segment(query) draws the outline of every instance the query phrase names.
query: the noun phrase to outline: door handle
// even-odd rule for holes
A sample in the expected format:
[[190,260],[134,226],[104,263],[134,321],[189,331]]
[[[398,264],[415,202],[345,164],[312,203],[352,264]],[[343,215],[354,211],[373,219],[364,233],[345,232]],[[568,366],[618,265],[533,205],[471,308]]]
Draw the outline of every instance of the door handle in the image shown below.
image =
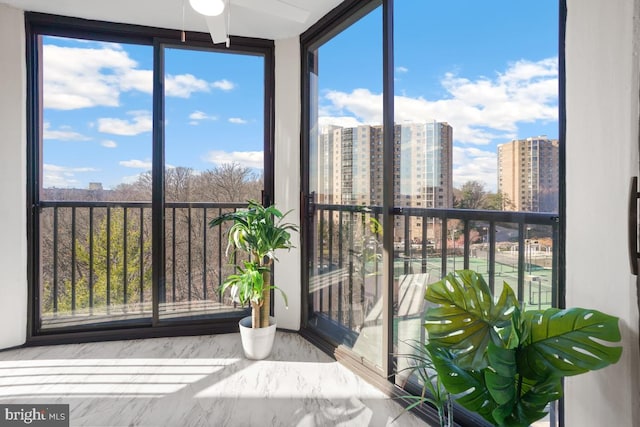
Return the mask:
[[638,261],[640,258],[640,254],[638,250],[638,199],[640,198],[640,194],[638,191],[638,177],[632,177],[631,182],[629,196],[628,239],[628,246],[629,260],[632,274],[638,276]]

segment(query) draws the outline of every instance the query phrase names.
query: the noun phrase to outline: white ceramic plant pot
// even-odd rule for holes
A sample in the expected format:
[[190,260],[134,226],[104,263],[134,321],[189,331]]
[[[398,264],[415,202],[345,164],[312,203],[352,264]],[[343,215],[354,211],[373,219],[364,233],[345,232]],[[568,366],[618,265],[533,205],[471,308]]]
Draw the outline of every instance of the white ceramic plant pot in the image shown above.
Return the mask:
[[251,328],[251,315],[240,320],[239,324],[243,350],[247,359],[260,360],[269,356],[272,350],[275,337],[276,327],[276,323],[275,318],[270,317],[269,326],[262,328]]

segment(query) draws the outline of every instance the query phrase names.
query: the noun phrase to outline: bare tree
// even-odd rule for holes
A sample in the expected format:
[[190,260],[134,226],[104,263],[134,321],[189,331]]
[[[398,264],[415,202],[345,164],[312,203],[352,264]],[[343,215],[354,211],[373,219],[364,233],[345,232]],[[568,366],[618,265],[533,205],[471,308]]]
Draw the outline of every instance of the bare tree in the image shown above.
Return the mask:
[[252,199],[260,199],[260,191],[263,186],[262,179],[255,176],[250,168],[241,166],[237,163],[226,163],[215,167],[214,169],[203,172],[199,177],[200,183],[199,188],[204,190],[204,195],[207,199],[220,202],[242,202]]

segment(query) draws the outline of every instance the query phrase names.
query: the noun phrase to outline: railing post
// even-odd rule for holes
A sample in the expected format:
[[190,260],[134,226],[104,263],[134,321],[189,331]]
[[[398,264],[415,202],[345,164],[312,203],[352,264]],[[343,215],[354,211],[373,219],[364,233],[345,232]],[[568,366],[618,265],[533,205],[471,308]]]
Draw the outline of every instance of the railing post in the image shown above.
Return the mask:
[[53,234],[54,232],[53,241],[53,281],[52,294],[53,312],[57,314],[58,308],[58,302],[57,298],[58,294],[58,220],[58,208],[54,206],[54,217]]
[[128,302],[127,290],[128,284],[128,250],[127,245],[128,225],[127,208],[123,207],[123,264],[123,299],[124,309],[126,312],[126,306]]
[[496,236],[496,225],[494,221],[490,221],[488,232],[489,232],[488,247],[488,263],[489,285],[492,292],[493,293],[495,289],[495,273],[496,251]]
[[343,214],[341,210],[337,213],[339,213],[339,218],[338,222],[339,226],[338,249],[338,270],[340,273],[338,287],[338,322],[342,324],[344,323],[343,303],[344,293],[343,286],[344,288],[344,283],[343,279],[344,275],[342,273],[344,266],[343,239],[343,235],[342,233],[344,224],[343,223]]
[[106,239],[106,301],[106,305],[107,313],[109,313],[109,308],[111,304],[111,208],[107,206]]
[[72,254],[71,267],[72,271],[71,272],[71,306],[72,314],[76,309],[76,207],[72,207],[71,249]]
[[518,225],[518,271],[517,269],[518,281],[517,285],[518,293],[518,301],[522,304],[525,300],[524,295],[525,265],[525,224],[521,222]]

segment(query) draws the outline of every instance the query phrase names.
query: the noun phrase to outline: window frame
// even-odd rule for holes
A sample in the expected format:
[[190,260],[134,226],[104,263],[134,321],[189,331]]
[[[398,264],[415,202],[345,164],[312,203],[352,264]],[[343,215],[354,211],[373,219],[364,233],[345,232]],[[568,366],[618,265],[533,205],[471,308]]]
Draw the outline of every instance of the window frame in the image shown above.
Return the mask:
[[[173,45],[195,50],[260,56],[264,59],[263,86],[264,124],[263,128],[264,170],[263,203],[269,204],[273,200],[274,140],[275,42],[271,40],[231,36],[230,49],[223,44],[213,44],[208,33],[186,32],[186,41],[181,43],[181,31],[135,25],[90,20],[25,11],[27,128],[27,246],[28,298],[27,345],[40,345],[83,342],[87,341],[177,336],[232,332],[237,331],[237,318],[214,320],[184,320],[177,323],[163,323],[158,320],[158,296],[160,284],[164,282],[164,241],[161,237],[164,227],[162,208],[164,204],[164,130],[162,124],[164,94],[160,91],[164,77],[160,70],[163,48]],[[142,326],[107,323],[103,325],[51,331],[43,330],[39,327],[40,313],[39,215],[41,199],[42,165],[42,119],[43,113],[42,90],[42,36],[54,36],[96,41],[144,45],[153,47],[153,88],[152,99],[153,121],[152,140],[153,144],[152,233],[153,259],[152,263],[153,313],[151,326]]]
[[[310,158],[309,146],[311,123],[311,88],[310,75],[317,67],[311,52],[382,3],[383,11],[383,91],[384,159],[387,164],[391,164],[394,154],[393,140],[394,136],[394,51],[393,33],[394,23],[393,0],[346,0],[300,36],[301,52],[301,159],[301,185],[303,197],[303,210],[302,241],[302,261],[301,265],[302,291],[301,334],[392,397],[401,397],[408,392],[419,396],[421,392],[417,386],[409,384],[405,390],[394,384],[392,357],[387,358],[386,376],[382,375],[354,352],[331,341],[308,326],[307,322],[311,308],[307,300],[309,293],[309,257],[313,252],[313,241],[309,218],[313,215],[308,174]],[[559,173],[557,282],[558,286],[557,304],[558,308],[565,308],[565,279],[566,193],[565,172],[566,108],[565,49],[564,45],[567,14],[567,0],[558,0],[558,107]],[[383,289],[388,301],[392,301],[393,260],[389,261],[389,253],[393,254],[393,233],[384,233],[383,238],[383,252],[385,259],[383,266]],[[393,229],[395,220],[391,212],[398,196],[394,192],[392,178],[385,181],[383,208],[383,229]],[[463,426],[489,425],[479,416],[456,405],[455,422]],[[391,352],[393,337],[392,322],[388,322],[383,328],[383,351]],[[437,424],[439,420],[435,409],[414,408],[413,411],[426,421]],[[560,398],[558,406],[558,426],[564,426],[564,398]],[[383,311],[387,311],[388,318],[394,319],[388,303],[383,305]],[[394,167],[385,169],[388,175],[393,175]]]

